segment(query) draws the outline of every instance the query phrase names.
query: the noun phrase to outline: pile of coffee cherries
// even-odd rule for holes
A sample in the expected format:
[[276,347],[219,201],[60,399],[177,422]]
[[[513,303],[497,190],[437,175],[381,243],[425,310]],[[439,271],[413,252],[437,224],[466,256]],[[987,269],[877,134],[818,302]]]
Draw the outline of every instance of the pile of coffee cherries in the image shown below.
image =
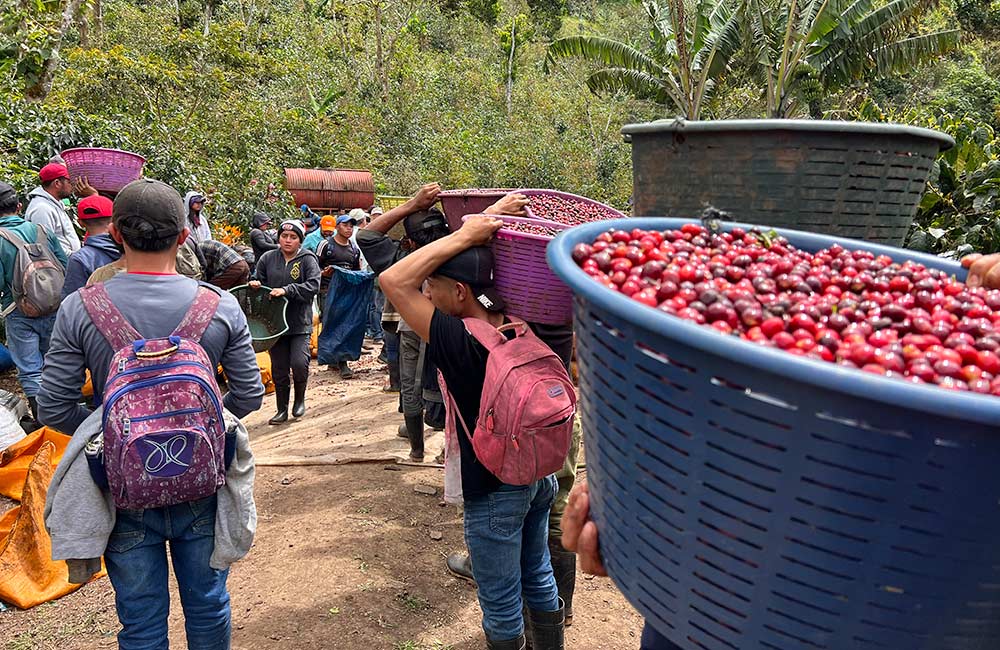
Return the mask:
[[737,228],[716,234],[695,223],[664,232],[635,229],[603,232],[592,244],[580,243],[572,251],[574,261],[595,280],[649,307],[755,343],[905,381],[1000,396],[1000,291],[970,287],[943,272],[914,262],[894,263],[890,258],[836,245],[814,253],[799,250],[777,234]]
[[516,221],[506,221],[501,230],[513,231],[520,233],[531,234],[551,238],[555,237],[558,233],[556,229],[550,226],[539,223],[535,223]]
[[623,215],[606,206],[594,202],[578,200],[568,196],[554,194],[538,193],[529,195],[530,202],[527,208],[528,216],[533,218],[540,219],[572,226],[595,221],[606,220],[621,218]]

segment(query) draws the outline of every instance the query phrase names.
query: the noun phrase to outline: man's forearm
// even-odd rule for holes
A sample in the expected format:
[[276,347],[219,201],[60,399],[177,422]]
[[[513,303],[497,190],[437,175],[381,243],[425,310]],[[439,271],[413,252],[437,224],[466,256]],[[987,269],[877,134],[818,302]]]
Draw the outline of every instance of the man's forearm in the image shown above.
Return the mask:
[[411,214],[416,211],[414,205],[414,199],[412,198],[401,205],[391,209],[370,222],[364,229],[370,230],[385,234],[397,224]]
[[445,262],[464,250],[471,247],[472,243],[464,232],[460,230],[419,249],[397,262],[381,274],[380,282],[383,286],[388,285],[399,290],[412,289],[419,291],[424,280]]

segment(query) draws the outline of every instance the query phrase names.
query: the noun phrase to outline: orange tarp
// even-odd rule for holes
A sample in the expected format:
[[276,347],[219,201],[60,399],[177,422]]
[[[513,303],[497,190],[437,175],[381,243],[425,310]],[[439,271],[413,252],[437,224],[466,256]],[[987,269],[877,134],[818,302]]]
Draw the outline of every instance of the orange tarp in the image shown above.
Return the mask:
[[77,589],[80,585],[68,583],[66,563],[51,561],[51,542],[44,525],[44,508],[47,489],[60,458],[65,451],[69,437],[44,427],[0,454],[0,492],[7,496],[20,500],[21,504],[0,517],[0,599],[21,608],[28,608],[60,597]]

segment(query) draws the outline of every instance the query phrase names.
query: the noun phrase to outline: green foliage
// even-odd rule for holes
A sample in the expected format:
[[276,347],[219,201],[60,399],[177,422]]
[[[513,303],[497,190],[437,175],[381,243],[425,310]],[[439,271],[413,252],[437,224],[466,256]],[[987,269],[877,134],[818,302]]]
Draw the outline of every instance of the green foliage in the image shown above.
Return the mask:
[[468,0],[467,6],[470,14],[486,25],[491,26],[496,25],[502,10],[502,6],[499,0]]
[[968,117],[989,124],[997,124],[997,112],[1000,107],[1000,81],[986,71],[985,67],[977,60],[972,59],[954,63],[948,63],[946,67],[946,75],[931,94],[931,105],[946,113]]
[[824,90],[832,94],[861,79],[875,79],[910,70],[957,47],[960,38],[957,30],[942,30],[927,34],[912,34],[918,19],[929,6],[927,0],[894,0],[876,7],[871,0],[779,0],[776,4],[770,0],[747,0],[745,7],[746,25],[752,34],[756,57],[756,69],[766,96],[768,117],[792,117],[801,110],[796,97],[803,94],[795,85],[804,80],[812,83],[811,75],[799,72],[800,66],[807,65],[816,71]]
[[592,36],[569,36],[556,41],[548,48],[547,65],[561,58],[578,57],[603,66],[587,78],[587,87],[596,94],[612,94],[625,91],[638,99],[675,107],[683,118],[698,119],[703,106],[717,83],[728,70],[730,60],[740,47],[739,15],[734,4],[728,0],[698,0],[692,11],[680,0],[669,0],[664,6],[648,0],[643,3],[650,26],[651,46],[648,51],[608,38]]
[[908,240],[910,246],[951,257],[957,257],[973,252],[990,253],[1000,251],[1000,161],[997,156],[1000,146],[993,129],[988,125],[969,118],[955,118],[946,114],[928,121],[935,127],[952,135],[956,141],[956,147],[941,154],[933,167],[926,192],[922,200]]
[[926,189],[906,241],[907,247],[948,257],[959,257],[973,252],[992,253],[1000,250],[1000,140],[990,125],[970,117],[956,117],[946,113],[922,110],[886,115],[880,107],[869,101],[862,105],[856,117],[873,121],[888,121],[908,123],[945,132],[954,138],[956,146],[940,153],[932,168]]
[[1000,29],[1000,6],[995,2],[988,0],[954,0],[955,13],[963,29],[982,34],[996,34]]

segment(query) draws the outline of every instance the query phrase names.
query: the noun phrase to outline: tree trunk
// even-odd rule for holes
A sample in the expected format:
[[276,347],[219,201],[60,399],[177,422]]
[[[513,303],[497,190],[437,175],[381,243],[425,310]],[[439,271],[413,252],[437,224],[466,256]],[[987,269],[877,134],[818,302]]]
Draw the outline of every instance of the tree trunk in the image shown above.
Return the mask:
[[375,0],[374,4],[375,10],[376,42],[376,73],[382,90],[383,100],[387,100],[389,94],[387,74],[385,68],[386,64],[384,58],[381,0]]
[[55,40],[49,57],[44,64],[39,80],[34,84],[25,89],[25,96],[28,100],[38,102],[44,100],[50,90],[56,69],[59,62],[59,52],[66,34],[69,30],[73,23],[74,17],[77,13],[81,0],[68,0],[62,14],[58,35]]
[[96,37],[99,39],[103,38],[103,31],[104,27],[103,18],[103,7],[102,0],[93,0],[92,17],[93,15],[94,30]]
[[78,5],[75,18],[77,26],[81,48],[90,48],[90,32],[88,20],[86,13],[86,9],[82,2]]
[[511,31],[510,35],[511,41],[511,45],[508,59],[506,93],[506,111],[509,119],[512,111],[512,97],[513,83],[514,61],[516,46],[516,19],[511,19]]
[[205,5],[204,16],[204,20],[203,37],[208,37],[210,32],[210,28],[212,15],[212,7],[211,0],[206,0]]

